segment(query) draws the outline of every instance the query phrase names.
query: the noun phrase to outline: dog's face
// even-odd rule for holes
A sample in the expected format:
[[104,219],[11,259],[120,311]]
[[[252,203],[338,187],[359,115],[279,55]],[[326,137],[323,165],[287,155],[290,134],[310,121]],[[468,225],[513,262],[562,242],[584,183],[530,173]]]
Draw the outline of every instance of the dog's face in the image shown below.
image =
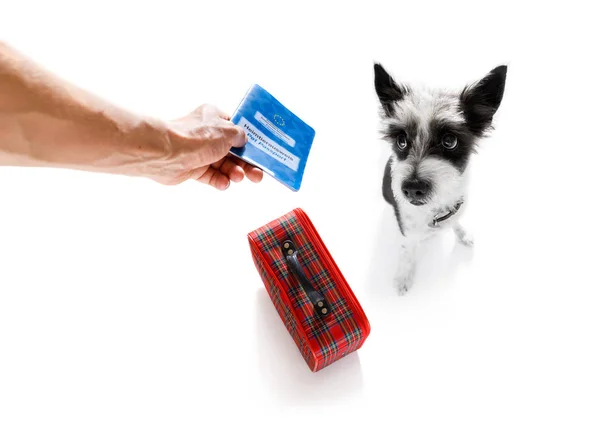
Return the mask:
[[416,206],[428,204],[441,206],[454,203],[461,198],[465,183],[465,175],[471,154],[475,151],[477,141],[491,129],[492,120],[502,100],[507,70],[506,66],[499,66],[479,81],[457,92],[428,89],[417,89],[395,81],[380,64],[375,64],[375,89],[381,103],[382,129],[383,136],[392,146],[394,155],[392,167],[392,187],[397,198],[402,198]]

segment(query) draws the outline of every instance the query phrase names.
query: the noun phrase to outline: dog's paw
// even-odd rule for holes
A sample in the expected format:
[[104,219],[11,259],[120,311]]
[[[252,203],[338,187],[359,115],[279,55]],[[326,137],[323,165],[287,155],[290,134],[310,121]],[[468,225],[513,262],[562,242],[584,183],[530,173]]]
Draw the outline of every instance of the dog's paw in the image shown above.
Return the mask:
[[460,243],[465,246],[469,247],[473,247],[474,243],[474,238],[472,234],[468,232],[463,228],[459,226],[454,228],[454,231],[457,238]]
[[472,234],[467,232],[465,234],[458,237],[459,242],[465,246],[469,247],[473,247],[474,243],[474,238]]
[[405,295],[410,289],[413,285],[414,279],[414,274],[412,270],[404,272],[398,272],[394,278],[394,285],[399,295]]

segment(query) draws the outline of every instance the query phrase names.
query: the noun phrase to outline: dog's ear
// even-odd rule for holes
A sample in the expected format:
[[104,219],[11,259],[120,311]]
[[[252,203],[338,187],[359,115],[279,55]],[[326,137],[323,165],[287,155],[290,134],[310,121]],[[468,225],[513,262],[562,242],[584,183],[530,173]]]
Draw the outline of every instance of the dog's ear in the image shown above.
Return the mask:
[[374,63],[374,71],[375,89],[386,115],[391,116],[393,113],[394,107],[394,103],[402,100],[408,91],[406,87],[402,85],[398,85],[383,67],[378,63]]
[[481,80],[467,87],[462,91],[460,99],[462,109],[465,115],[469,128],[477,135],[482,135],[490,128],[493,117],[498,109],[503,98],[507,71],[507,66],[503,65],[495,68],[491,71]]

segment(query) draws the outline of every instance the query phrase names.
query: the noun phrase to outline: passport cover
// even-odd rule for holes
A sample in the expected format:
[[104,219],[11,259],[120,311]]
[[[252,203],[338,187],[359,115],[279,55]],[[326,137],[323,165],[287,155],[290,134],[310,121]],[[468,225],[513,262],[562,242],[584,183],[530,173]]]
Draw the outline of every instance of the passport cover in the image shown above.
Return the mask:
[[298,191],[301,186],[305,168],[315,135],[315,130],[293,113],[261,86],[253,84],[247,92],[230,120],[235,124],[243,128],[248,138],[248,142],[243,148],[231,148],[230,153],[257,167],[294,191]]

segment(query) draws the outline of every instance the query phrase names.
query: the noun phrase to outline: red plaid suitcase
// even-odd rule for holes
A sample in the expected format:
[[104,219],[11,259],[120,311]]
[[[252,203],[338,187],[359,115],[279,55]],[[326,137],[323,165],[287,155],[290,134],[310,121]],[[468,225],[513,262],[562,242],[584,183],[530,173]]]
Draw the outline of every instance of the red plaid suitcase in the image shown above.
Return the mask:
[[310,219],[302,209],[297,208],[290,212],[249,233],[248,238],[253,260],[269,295],[282,320],[311,371],[317,372],[362,347],[370,332],[370,324],[360,304],[329,252]]

